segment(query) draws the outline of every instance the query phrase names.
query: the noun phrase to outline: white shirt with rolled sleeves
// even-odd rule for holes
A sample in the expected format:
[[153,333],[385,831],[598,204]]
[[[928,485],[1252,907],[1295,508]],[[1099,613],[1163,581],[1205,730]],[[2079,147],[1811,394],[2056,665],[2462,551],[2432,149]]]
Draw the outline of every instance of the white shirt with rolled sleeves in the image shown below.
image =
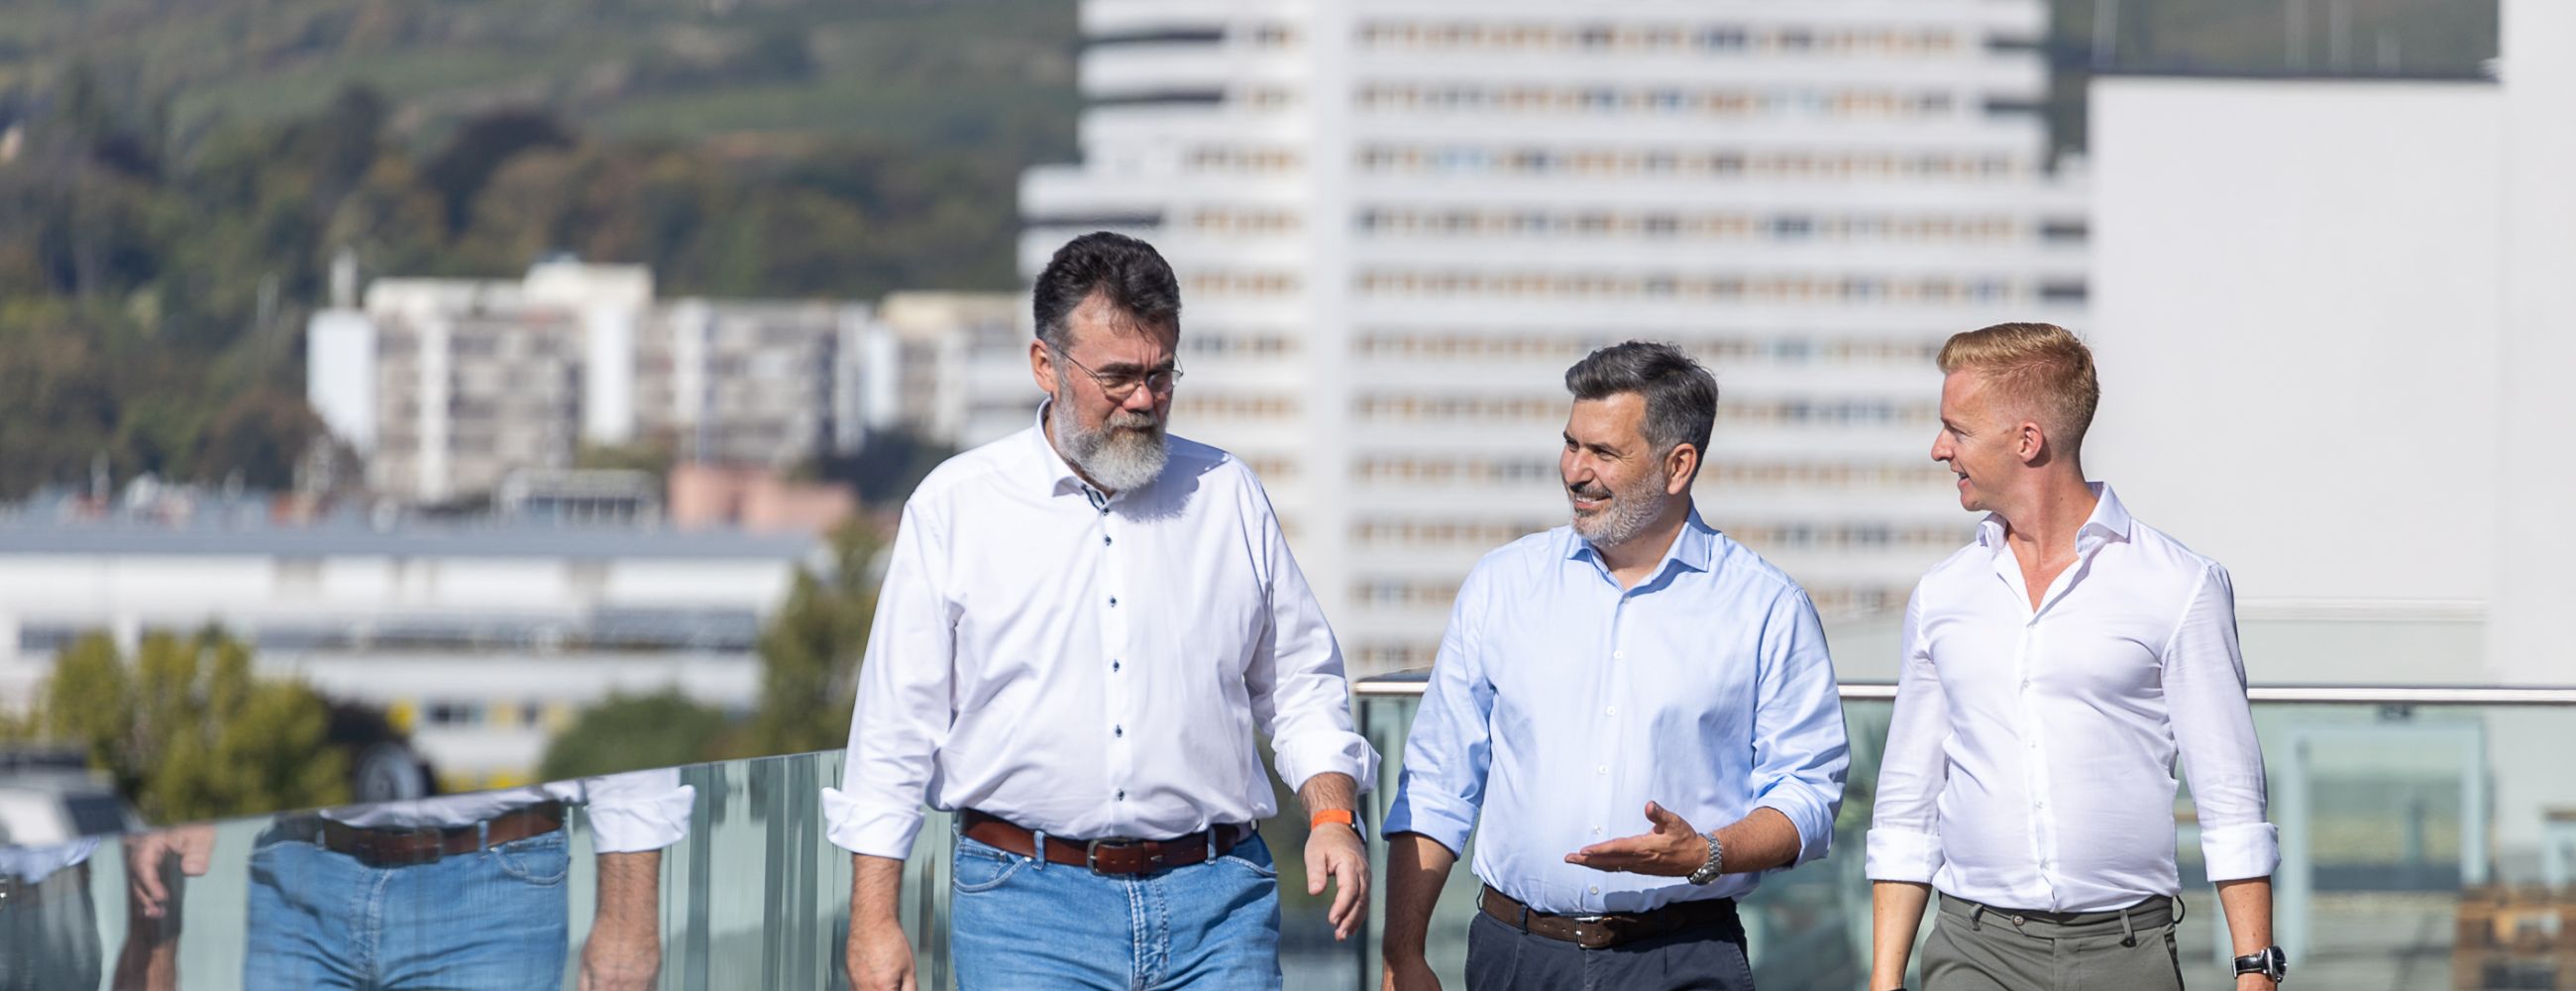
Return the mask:
[[359,828],[456,827],[496,818],[515,810],[554,801],[583,806],[595,853],[643,852],[667,848],[685,837],[694,804],[694,787],[682,784],[676,767],[628,772],[507,789],[325,809],[320,815]]
[[1945,894],[2003,908],[2072,912],[2105,911],[2179,893],[2174,812],[2177,755],[2189,774],[2209,879],[2225,881],[2269,876],[2279,864],[2277,829],[2266,821],[2265,770],[2247,699],[2228,574],[2221,566],[2131,517],[2108,485],[2095,485],[2099,503],[2077,536],[2077,556],[2034,610],[1999,517],[1982,522],[1977,540],[1925,574],[1906,611],[1900,681],[1868,839],[1867,874],[1875,880],[1927,883]]
[[1034,427],[950,459],[927,478],[906,504],[891,552],[861,669],[844,781],[822,791],[829,838],[851,853],[906,858],[929,804],[946,812],[970,808],[1066,839],[1165,838],[1273,816],[1278,805],[1254,747],[1256,732],[1272,738],[1278,773],[1294,789],[1319,772],[1347,773],[1365,790],[1373,785],[1378,756],[1353,729],[1341,654],[1254,473],[1221,450],[1172,436],[1164,475],[1146,487],[1105,497],[1084,483]]

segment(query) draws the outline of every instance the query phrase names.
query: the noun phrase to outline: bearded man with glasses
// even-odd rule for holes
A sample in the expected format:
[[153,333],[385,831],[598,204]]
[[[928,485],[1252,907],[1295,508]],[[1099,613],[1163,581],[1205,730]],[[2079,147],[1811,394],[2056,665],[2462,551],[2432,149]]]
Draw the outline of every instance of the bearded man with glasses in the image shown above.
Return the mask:
[[1314,826],[1303,853],[1311,894],[1336,886],[1329,918],[1344,939],[1364,920],[1369,868],[1353,817],[1357,796],[1373,783],[1378,756],[1353,729],[1340,652],[1254,473],[1224,451],[1167,434],[1181,308],[1174,273],[1150,245],[1100,232],[1063,246],[1037,279],[1031,373],[1048,398],[1030,429],[953,458],[928,476],[904,507],[863,662],[843,785],[823,792],[830,839],[856,856],[846,966],[856,989],[914,989],[914,962],[896,913],[902,869],[928,804],[957,814],[949,950],[962,988],[1279,988],[1277,872],[1256,823],[1278,811],[1254,738],[1269,735],[1280,775],[1297,790]]

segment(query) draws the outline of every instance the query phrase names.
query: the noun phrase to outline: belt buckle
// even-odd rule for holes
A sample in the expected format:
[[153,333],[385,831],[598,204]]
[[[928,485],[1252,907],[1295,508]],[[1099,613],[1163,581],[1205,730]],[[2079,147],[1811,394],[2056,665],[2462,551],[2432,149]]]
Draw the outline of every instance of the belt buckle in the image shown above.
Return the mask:
[[1619,935],[1609,923],[1613,916],[1606,914],[1566,916],[1573,925],[1574,942],[1579,946],[1588,949],[1598,950],[1610,948],[1618,943]]
[[[1085,867],[1096,874],[1105,873],[1097,865],[1097,854],[1102,847],[1121,848],[1134,847],[1151,841],[1130,837],[1106,837],[1087,841],[1084,846],[1085,852]],[[1158,866],[1165,860],[1160,852],[1149,856],[1148,863]]]

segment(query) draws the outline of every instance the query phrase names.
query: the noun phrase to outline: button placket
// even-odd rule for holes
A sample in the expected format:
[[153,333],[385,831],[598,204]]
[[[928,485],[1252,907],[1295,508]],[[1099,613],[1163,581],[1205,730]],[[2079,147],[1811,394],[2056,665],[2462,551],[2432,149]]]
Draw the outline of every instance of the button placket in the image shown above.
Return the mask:
[[2032,676],[2045,644],[2043,625],[2035,614],[2020,632],[2016,661],[2016,694],[2025,745],[2024,778],[2030,801],[2029,819],[2033,852],[2042,886],[2053,893],[2056,887],[2053,875],[2056,863],[2057,841],[2054,816],[2049,813],[2050,777],[2048,771],[2041,701]]
[[[1617,793],[1617,781],[1611,774],[1611,763],[1619,748],[1620,730],[1614,719],[1594,720],[1593,740],[1594,778],[1590,808],[1597,810],[1594,814],[1616,814],[1616,809],[1627,808]],[[1597,682],[1603,697],[1596,700],[1605,710],[1615,712],[1615,701],[1623,697],[1630,680],[1630,672],[1625,661],[1624,637],[1626,612],[1631,599],[1623,589],[1615,600],[1604,646],[1608,656],[1603,675]],[[1596,823],[1590,831],[1596,842],[1607,837],[1606,823]],[[1587,893],[1593,896],[1601,894],[1599,887],[1590,887]],[[1597,901],[1588,907],[1596,910],[1600,907]]]
[[[1098,511],[1092,519],[1100,541],[1090,550],[1097,555],[1096,573],[1102,594],[1100,612],[1101,656],[1107,658],[1113,675],[1103,689],[1104,717],[1109,741],[1105,765],[1113,803],[1123,803],[1135,772],[1135,747],[1127,742],[1127,724],[1138,721],[1137,690],[1124,670],[1129,651],[1131,622],[1137,604],[1127,600],[1127,575],[1117,531],[1119,519],[1105,502],[1096,504]],[[1118,832],[1128,832],[1133,818],[1122,809],[1112,809],[1109,819]]]

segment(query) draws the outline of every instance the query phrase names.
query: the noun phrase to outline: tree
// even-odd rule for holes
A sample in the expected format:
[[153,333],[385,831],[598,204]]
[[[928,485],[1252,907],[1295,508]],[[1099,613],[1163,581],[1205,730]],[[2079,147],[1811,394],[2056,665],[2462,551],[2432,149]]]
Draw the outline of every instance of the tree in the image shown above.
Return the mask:
[[759,637],[758,650],[763,664],[760,701],[743,738],[755,754],[797,753],[840,748],[847,743],[859,663],[873,619],[877,590],[871,566],[883,541],[864,517],[852,517],[827,537],[833,559],[829,572],[799,571],[787,603]]
[[728,728],[724,713],[691,700],[674,688],[640,696],[616,695],[584,711],[572,725],[550,743],[540,764],[540,777],[550,781],[693,763],[711,758]]
[[248,647],[211,628],[188,638],[159,632],[145,637],[130,665],[107,636],[92,633],[63,651],[41,694],[42,706],[20,730],[35,738],[69,743],[85,749],[92,767],[109,776],[149,822],[188,821],[342,803],[348,800],[346,756],[326,745],[330,717],[326,702],[307,685],[254,676]]

